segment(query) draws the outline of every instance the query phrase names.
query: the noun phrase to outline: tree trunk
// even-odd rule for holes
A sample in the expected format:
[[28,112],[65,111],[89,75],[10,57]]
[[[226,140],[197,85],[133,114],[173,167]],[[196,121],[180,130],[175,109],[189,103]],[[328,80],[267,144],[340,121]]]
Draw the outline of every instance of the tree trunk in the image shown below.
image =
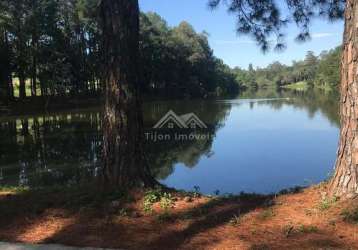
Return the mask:
[[358,63],[358,1],[354,0],[347,0],[346,4],[345,21],[344,41],[341,68],[341,98],[340,102],[341,124],[340,140],[339,144],[338,153],[335,169],[335,174],[330,184],[330,193],[333,195],[348,198],[354,197],[358,195],[358,137],[357,133],[358,125],[358,69],[357,65]]
[[21,69],[21,73],[19,75],[19,97],[22,101],[26,96],[26,86],[25,86],[26,84],[25,75]]
[[103,152],[104,161],[103,172],[103,177],[105,184],[112,188],[129,188],[142,185],[149,186],[155,185],[155,180],[151,177],[149,169],[146,164],[144,152],[144,141],[141,99],[139,95],[139,87],[138,72],[139,64],[138,60],[139,50],[139,11],[138,0],[102,0],[100,8],[101,19],[103,31],[105,66],[104,73],[105,93],[105,106],[103,122],[103,135],[104,139]]
[[31,75],[31,96],[36,96],[37,92],[37,42],[37,38],[36,34],[33,34],[32,37],[32,56]]
[[37,17],[39,14],[37,10],[38,10],[38,4],[37,0],[32,0],[31,6],[32,8],[32,18],[31,20],[33,24],[32,26],[31,35],[31,52],[32,56],[31,73],[31,96],[36,96],[37,94],[37,63],[38,43],[38,30],[39,26],[38,22]]
[[0,44],[0,104],[3,102],[7,104],[8,103],[7,92],[7,84],[6,65],[6,50],[4,41],[3,37],[1,37]]
[[0,50],[0,89],[2,93],[1,97],[5,99],[3,101],[7,104],[9,101],[13,99],[13,94],[12,79],[11,75],[10,54],[10,50],[8,42],[8,36],[6,31],[2,31],[1,33]]

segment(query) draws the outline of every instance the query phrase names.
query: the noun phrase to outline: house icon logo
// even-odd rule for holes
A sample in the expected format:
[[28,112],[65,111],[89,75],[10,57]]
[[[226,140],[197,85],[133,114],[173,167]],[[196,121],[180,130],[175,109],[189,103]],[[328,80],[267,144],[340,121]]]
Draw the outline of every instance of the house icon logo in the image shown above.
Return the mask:
[[182,129],[203,129],[207,128],[207,127],[204,122],[201,121],[194,113],[190,113],[179,116],[173,111],[171,110],[167,113],[161,118],[153,128],[158,129],[162,128],[173,129],[177,128]]

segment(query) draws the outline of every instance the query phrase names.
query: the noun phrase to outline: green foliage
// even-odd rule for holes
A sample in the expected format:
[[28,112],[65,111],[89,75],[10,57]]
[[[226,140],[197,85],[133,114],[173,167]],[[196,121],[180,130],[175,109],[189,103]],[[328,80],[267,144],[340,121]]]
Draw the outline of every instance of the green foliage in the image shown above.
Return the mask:
[[153,212],[152,211],[152,205],[157,202],[161,199],[161,190],[156,189],[154,190],[150,190],[145,193],[143,203],[143,208],[144,212],[149,213]]
[[158,189],[153,189],[155,190],[150,190],[145,193],[143,203],[143,208],[144,212],[149,213],[150,213],[154,210],[152,208],[153,204],[158,202],[160,203],[160,207],[166,212],[173,206],[174,202],[174,200],[171,194],[166,192],[162,192],[162,190]]
[[161,208],[165,210],[166,211],[173,206],[173,199],[170,193],[163,193],[160,200],[160,204]]
[[263,0],[258,1],[240,0],[209,0],[209,7],[214,8],[218,7],[220,3],[225,4],[229,12],[234,14],[237,18],[237,33],[251,36],[257,43],[263,51],[267,51],[272,45],[271,39],[274,37],[277,39],[273,42],[276,50],[283,50],[286,46],[284,39],[285,35],[284,29],[289,22],[294,22],[298,28],[299,32],[296,38],[297,41],[305,41],[310,39],[310,32],[309,28],[312,20],[317,17],[323,17],[332,21],[343,18],[345,6],[345,0],[337,0],[333,1],[323,0],[285,0],[281,1]]
[[164,20],[158,15],[152,12],[141,15],[141,55],[143,72],[144,92],[152,94],[176,95],[179,97],[204,97],[211,95],[233,94],[237,93],[240,87],[240,82],[237,81],[231,69],[220,60],[215,57],[212,50],[209,45],[206,32],[197,33],[191,25],[186,22],[182,22],[176,27],[170,28]]
[[336,88],[340,81],[340,67],[342,48],[338,47],[328,52],[326,51],[322,52],[320,58],[322,59],[319,61],[317,73],[315,79],[315,85],[322,87]]
[[[14,94],[14,90],[7,89],[13,77],[20,82],[17,96],[41,95],[80,96],[96,95],[102,92],[101,79],[101,74],[103,70],[101,29],[96,16],[98,0],[67,0],[51,1],[39,0],[29,1],[16,0],[12,1],[2,1],[0,7],[0,91],[4,93],[8,92]],[[220,94],[236,94],[240,86],[230,68],[214,56],[207,39],[207,32],[197,33],[189,23],[183,22],[177,27],[172,28],[158,15],[154,13],[148,13],[140,15],[140,55],[141,81],[144,93],[150,94],[175,95],[179,97],[203,97]],[[26,91],[28,86],[31,86],[31,91]]]
[[323,51],[319,56],[315,56],[312,51],[308,51],[304,60],[300,61],[294,61],[292,66],[283,65],[279,62],[275,62],[264,68],[260,68],[254,69],[251,63],[248,70],[236,68],[233,71],[238,82],[242,82],[245,87],[250,89],[263,88],[288,88],[293,89],[306,90],[312,87],[328,89],[336,89],[340,81],[340,67],[341,47],[338,47],[330,51]]

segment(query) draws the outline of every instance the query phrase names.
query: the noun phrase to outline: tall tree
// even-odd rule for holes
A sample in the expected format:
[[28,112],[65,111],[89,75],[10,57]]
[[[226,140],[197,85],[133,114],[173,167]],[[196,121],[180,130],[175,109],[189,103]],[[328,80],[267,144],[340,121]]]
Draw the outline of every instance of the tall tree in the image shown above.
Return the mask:
[[9,1],[10,5],[9,11],[11,15],[12,23],[12,29],[11,31],[14,36],[14,46],[15,50],[14,57],[16,68],[15,67],[16,74],[19,80],[19,95],[20,99],[26,98],[26,81],[28,70],[28,61],[29,57],[28,52],[29,52],[28,47],[29,35],[27,31],[29,26],[27,22],[29,13],[27,7],[27,1],[19,0],[15,0],[13,1]]
[[1,34],[0,43],[0,100],[2,99],[6,103],[8,103],[12,98],[12,92],[13,94],[11,79],[11,67],[10,54],[10,50],[7,31],[4,29],[0,29],[0,36]]
[[102,0],[100,4],[100,16],[102,27],[103,45],[105,65],[104,75],[105,91],[105,106],[103,123],[104,143],[103,149],[104,159],[103,176],[106,184],[112,187],[131,187],[141,185],[154,185],[155,183],[149,172],[146,162],[144,151],[144,139],[141,101],[139,89],[139,11],[138,0]]
[[9,33],[8,31],[9,27],[9,23],[8,8],[9,6],[7,2],[1,2],[0,7],[1,11],[0,12],[0,100],[2,99],[7,104],[13,97],[12,73],[11,68],[11,47],[9,39]]
[[355,0],[347,0],[346,4],[345,19],[345,25],[341,71],[341,84],[340,88],[341,92],[340,110],[341,118],[341,126],[340,139],[335,174],[331,182],[330,190],[332,195],[353,197],[358,195],[358,137],[357,133],[358,125],[358,71],[358,32],[357,28],[358,22],[358,2]]
[[39,8],[40,10],[39,1],[37,0],[31,0],[29,4],[30,10],[29,21],[32,25],[29,27],[31,35],[31,64],[30,68],[31,90],[31,96],[36,96],[37,84],[37,73],[38,55],[39,33],[39,15],[40,17]]

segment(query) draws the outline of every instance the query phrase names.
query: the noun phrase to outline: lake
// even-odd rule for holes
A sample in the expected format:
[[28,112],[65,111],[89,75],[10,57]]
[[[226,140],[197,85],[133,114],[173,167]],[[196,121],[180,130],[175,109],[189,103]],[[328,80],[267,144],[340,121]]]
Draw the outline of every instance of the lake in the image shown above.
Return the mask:
[[[274,193],[286,188],[310,185],[326,179],[333,170],[339,134],[338,99],[337,94],[313,91],[307,93],[288,91],[261,90],[257,92],[246,92],[235,98],[200,100],[164,100],[146,101],[143,106],[146,135],[146,150],[148,161],[156,178],[168,186],[190,191],[196,189],[206,194],[211,194],[218,191],[222,194],[227,193],[253,192],[258,193]],[[101,148],[102,144],[100,108],[26,116],[0,118],[0,185],[27,185],[32,187],[58,185],[77,185],[90,180],[99,173],[101,166]],[[182,116],[192,113],[206,126],[194,133],[202,136],[192,137],[188,136],[187,129],[176,128],[190,116]],[[180,138],[173,138],[172,121],[163,125],[168,129],[153,128],[170,109],[182,120],[175,127],[175,135]],[[169,133],[172,137],[161,140],[154,136],[158,133]]]

